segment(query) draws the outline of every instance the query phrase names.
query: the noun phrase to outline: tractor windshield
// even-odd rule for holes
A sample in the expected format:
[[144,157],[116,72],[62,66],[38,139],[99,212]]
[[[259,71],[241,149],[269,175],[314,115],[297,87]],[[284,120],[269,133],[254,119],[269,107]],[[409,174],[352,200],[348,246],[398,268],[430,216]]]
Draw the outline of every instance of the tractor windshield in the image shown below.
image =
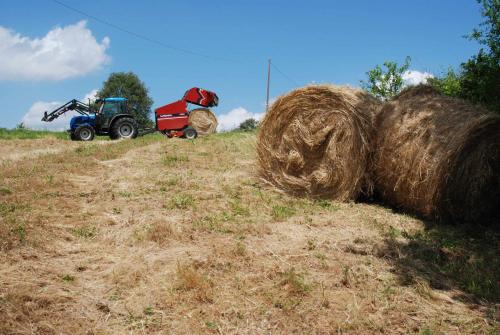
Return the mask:
[[105,101],[101,109],[101,111],[103,114],[107,114],[111,115],[118,114],[119,112],[120,103],[116,101]]
[[113,100],[109,101],[106,100],[102,101],[99,107],[98,108],[98,114],[105,115],[113,115],[126,112],[125,111],[125,105],[124,101],[119,101]]

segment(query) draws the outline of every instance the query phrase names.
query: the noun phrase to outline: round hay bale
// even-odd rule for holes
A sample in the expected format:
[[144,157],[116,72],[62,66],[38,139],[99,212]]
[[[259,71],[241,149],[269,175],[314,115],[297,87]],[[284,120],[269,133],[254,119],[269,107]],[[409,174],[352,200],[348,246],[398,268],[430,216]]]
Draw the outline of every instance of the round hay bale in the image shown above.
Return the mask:
[[190,112],[189,118],[189,122],[191,126],[195,128],[199,136],[208,135],[216,132],[216,130],[218,123],[216,116],[209,109],[205,108],[198,108],[200,109],[195,109]]
[[278,98],[272,105],[261,123],[256,146],[259,166],[259,173],[263,180],[292,195],[335,199],[341,201],[357,198],[362,192],[370,193],[372,188],[370,179],[367,175],[367,166],[369,159],[372,131],[372,118],[380,102],[364,91],[348,87],[329,85],[312,85],[294,90]]
[[382,108],[375,121],[376,136],[374,141],[376,150],[373,159],[373,172],[376,190],[384,200],[396,206],[433,220],[449,222],[488,223],[500,219],[500,117],[462,100],[443,96],[429,86],[419,86],[405,90]]

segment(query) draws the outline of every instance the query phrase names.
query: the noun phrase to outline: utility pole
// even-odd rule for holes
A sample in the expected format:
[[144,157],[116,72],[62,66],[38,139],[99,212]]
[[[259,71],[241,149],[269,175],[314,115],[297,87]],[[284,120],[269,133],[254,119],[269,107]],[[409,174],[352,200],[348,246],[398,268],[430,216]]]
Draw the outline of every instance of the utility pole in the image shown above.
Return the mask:
[[268,62],[268,69],[267,84],[267,88],[266,105],[266,113],[267,113],[269,106],[269,102],[270,84],[271,66],[271,59],[269,59]]

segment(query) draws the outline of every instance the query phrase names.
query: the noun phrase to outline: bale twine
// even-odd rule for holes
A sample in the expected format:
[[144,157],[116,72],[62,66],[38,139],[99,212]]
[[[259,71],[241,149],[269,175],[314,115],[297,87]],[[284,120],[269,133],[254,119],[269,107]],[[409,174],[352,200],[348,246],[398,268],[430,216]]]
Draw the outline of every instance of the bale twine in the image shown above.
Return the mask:
[[259,173],[263,180],[273,185],[286,193],[298,196],[321,197],[342,201],[357,198],[362,192],[370,193],[372,188],[370,179],[367,175],[367,166],[369,159],[373,115],[380,104],[377,100],[362,90],[346,87],[330,85],[313,85],[294,90],[278,98],[273,104],[261,123],[256,147],[258,156]]
[[208,109],[204,108],[198,108],[200,109],[195,109],[190,112],[189,118],[189,122],[191,126],[195,128],[199,136],[208,135],[216,132],[216,130],[218,123],[216,116]]
[[479,107],[458,99],[444,96],[427,86],[419,86],[405,90],[382,108],[375,121],[376,130],[373,169],[376,190],[385,201],[409,211],[418,213],[429,219],[448,222],[488,223],[499,219],[500,201],[500,118]]

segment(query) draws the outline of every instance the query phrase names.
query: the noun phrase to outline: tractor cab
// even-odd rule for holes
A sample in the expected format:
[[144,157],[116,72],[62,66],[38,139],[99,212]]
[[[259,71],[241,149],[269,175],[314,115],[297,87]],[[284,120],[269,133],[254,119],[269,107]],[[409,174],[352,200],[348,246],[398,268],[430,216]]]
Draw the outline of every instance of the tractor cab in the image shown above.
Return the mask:
[[96,101],[97,109],[96,114],[109,114],[126,113],[127,109],[127,98],[122,98],[115,97],[111,98],[97,99]]
[[112,97],[111,98],[97,99],[96,102],[96,118],[98,121],[97,123],[101,129],[105,130],[108,129],[111,122],[117,115],[129,114],[127,106],[128,99],[124,98]]

